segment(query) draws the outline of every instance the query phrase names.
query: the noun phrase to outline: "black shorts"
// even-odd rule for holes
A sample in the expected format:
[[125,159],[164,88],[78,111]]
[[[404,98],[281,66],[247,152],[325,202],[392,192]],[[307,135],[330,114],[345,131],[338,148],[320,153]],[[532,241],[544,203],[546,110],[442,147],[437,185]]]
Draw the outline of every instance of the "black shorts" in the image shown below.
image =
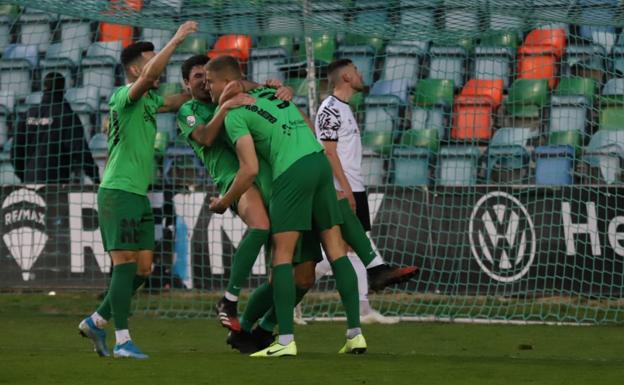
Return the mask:
[[354,197],[356,204],[356,214],[362,225],[365,231],[371,231],[371,226],[369,208],[367,194],[365,190],[360,192],[354,192]]

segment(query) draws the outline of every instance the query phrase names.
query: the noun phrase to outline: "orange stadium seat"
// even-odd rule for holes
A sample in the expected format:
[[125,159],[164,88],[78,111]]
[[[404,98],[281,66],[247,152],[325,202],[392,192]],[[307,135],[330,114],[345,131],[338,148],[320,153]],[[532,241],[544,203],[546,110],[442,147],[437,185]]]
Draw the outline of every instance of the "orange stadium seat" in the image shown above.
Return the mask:
[[523,46],[519,49],[518,70],[517,68],[518,74],[517,78],[522,79],[548,79],[548,83],[551,90],[554,88],[558,82],[557,76],[557,57],[554,49],[548,46]]
[[551,47],[551,50],[557,58],[561,58],[561,57],[566,46],[566,33],[564,29],[537,29],[529,32],[523,44],[523,47],[530,46],[546,46]]
[[219,37],[214,46],[213,49],[208,52],[208,57],[213,58],[222,55],[229,55],[235,57],[241,61],[245,62],[248,60],[252,46],[252,40],[250,36],[246,35],[224,35]]
[[100,23],[99,41],[104,42],[117,41],[121,41],[124,48],[132,43],[133,35],[133,27],[131,26],[121,25],[109,23]]
[[504,81],[501,79],[483,80],[485,79],[471,79],[466,83],[459,96],[470,97],[479,97],[481,96],[490,98],[494,109],[498,108],[502,102],[503,95]]
[[494,109],[492,99],[487,96],[479,96],[475,97],[465,96],[458,96],[454,104],[453,125],[451,132],[451,138],[455,140],[474,141],[479,141],[488,140],[492,137],[493,115]]

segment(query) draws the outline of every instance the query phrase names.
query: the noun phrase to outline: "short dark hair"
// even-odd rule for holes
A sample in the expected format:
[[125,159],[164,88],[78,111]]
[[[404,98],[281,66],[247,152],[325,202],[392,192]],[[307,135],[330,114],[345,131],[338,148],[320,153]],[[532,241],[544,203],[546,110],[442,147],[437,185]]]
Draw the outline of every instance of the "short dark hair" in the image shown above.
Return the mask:
[[345,58],[341,59],[339,59],[332,62],[328,65],[327,70],[328,77],[333,77],[337,71],[352,64],[353,64],[352,60]]
[[123,67],[126,68],[134,62],[141,57],[143,52],[147,52],[154,51],[154,45],[150,42],[144,41],[140,41],[129,45],[122,50],[120,60]]
[[242,76],[241,70],[239,62],[235,57],[227,55],[223,55],[212,59],[208,63],[207,68],[209,71],[218,72],[216,73],[228,72],[233,75],[236,75],[236,78],[231,80],[239,80]]
[[43,81],[43,92],[63,92],[65,88],[65,79],[63,75],[57,72],[51,72],[46,74]]
[[181,67],[181,71],[183,80],[188,81],[189,79],[190,73],[193,67],[198,66],[203,66],[208,63],[209,59],[206,55],[194,55],[184,61]]

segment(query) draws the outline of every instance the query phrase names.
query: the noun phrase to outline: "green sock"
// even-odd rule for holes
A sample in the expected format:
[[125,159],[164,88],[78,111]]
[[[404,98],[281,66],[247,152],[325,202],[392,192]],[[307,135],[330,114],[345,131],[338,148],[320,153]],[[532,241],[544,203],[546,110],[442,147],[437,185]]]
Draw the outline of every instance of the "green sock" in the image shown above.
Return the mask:
[[275,310],[279,326],[279,335],[294,334],[294,329],[293,313],[295,300],[295,289],[293,273],[293,267],[291,263],[285,263],[273,267],[273,297]]
[[250,229],[243,238],[233,258],[231,273],[228,286],[226,290],[237,297],[240,293],[241,287],[248,277],[255,261],[262,247],[269,237],[269,230]]
[[339,205],[344,221],[341,227],[341,231],[343,238],[351,247],[362,261],[365,267],[369,265],[375,257],[376,254],[372,247],[371,243],[361,223],[356,215],[351,208],[347,199],[339,199]]
[[359,297],[357,277],[352,265],[347,257],[343,256],[331,263],[332,268],[336,282],[336,286],[341,298],[346,314],[348,328],[355,328],[360,327],[359,304]]
[[[277,324],[277,320],[274,307],[271,307],[262,318],[259,323],[259,326],[266,331],[273,332]],[[304,296],[308,291],[309,289],[302,288],[298,287],[295,287],[295,306],[300,303]]]
[[133,289],[133,281],[137,271],[137,264],[134,262],[117,265],[113,267],[113,275],[109,289],[111,310],[116,330],[128,329],[128,319],[130,310],[130,306]]
[[[106,320],[109,321],[112,315],[110,301],[110,289],[102,302],[96,311]],[[138,289],[147,279],[145,276],[135,275],[133,282],[133,289],[132,294],[134,295]]]
[[267,282],[254,290],[251,294],[244,312],[240,319],[242,329],[250,333],[253,327],[253,326],[259,318],[269,310],[273,305],[273,293],[272,286]]

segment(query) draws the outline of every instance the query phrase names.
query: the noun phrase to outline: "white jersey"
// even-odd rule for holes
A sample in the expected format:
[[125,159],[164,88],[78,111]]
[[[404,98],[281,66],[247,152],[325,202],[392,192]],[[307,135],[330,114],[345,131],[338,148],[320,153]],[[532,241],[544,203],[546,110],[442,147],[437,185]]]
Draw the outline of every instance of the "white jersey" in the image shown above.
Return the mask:
[[[365,191],[363,180],[361,173],[362,153],[362,147],[360,133],[356,120],[349,105],[336,97],[332,95],[324,100],[320,107],[316,116],[315,127],[317,137],[321,142],[328,141],[333,141],[337,142],[337,154],[341,162],[343,170],[353,192],[358,192]],[[335,188],[341,192],[343,190],[335,177],[334,178]]]

